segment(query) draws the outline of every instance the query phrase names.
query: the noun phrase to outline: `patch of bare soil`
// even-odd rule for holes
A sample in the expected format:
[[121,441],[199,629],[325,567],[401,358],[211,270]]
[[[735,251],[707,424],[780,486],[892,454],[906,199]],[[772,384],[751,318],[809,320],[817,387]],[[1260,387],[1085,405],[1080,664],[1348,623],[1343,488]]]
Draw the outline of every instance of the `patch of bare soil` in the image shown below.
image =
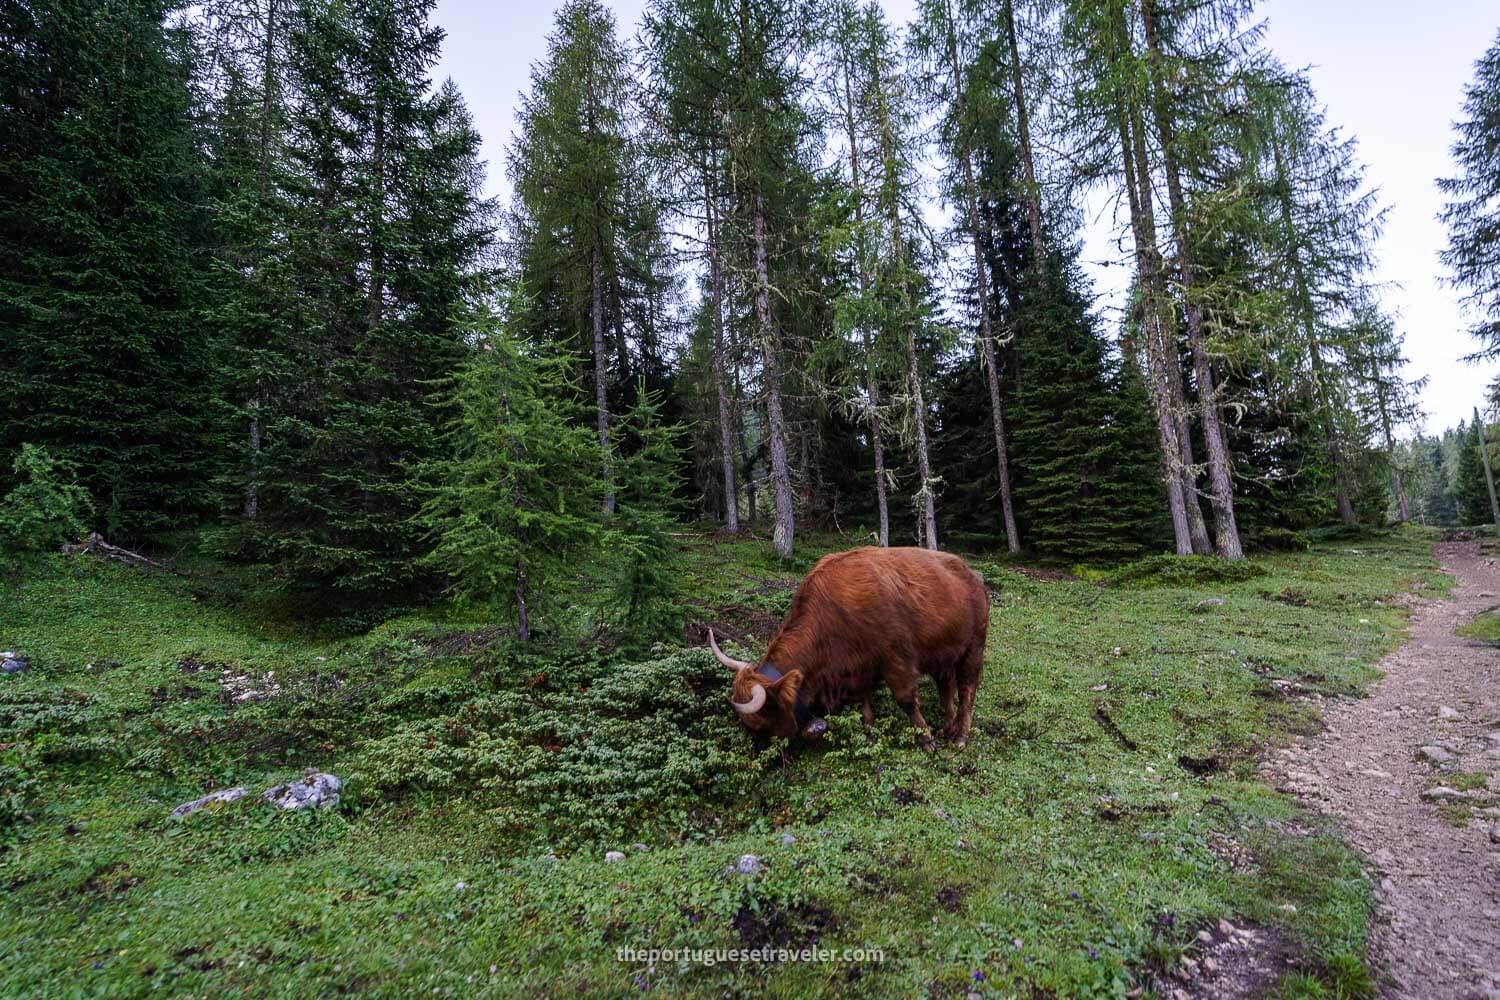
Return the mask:
[[710,605],[705,602],[690,602],[698,605],[706,613],[703,619],[688,622],[683,628],[683,644],[690,646],[706,646],[710,627],[720,640],[728,640],[745,645],[763,647],[774,634],[781,619],[759,608],[743,605]]
[[1170,973],[1156,975],[1150,984],[1153,993],[1164,1000],[1249,1000],[1267,995],[1283,977],[1297,967],[1295,951],[1275,929],[1245,925],[1235,925],[1221,919],[1217,925],[1200,930],[1188,951]]
[[1376,887],[1377,911],[1372,931],[1372,960],[1383,976],[1382,996],[1430,1000],[1500,999],[1500,777],[1500,654],[1493,646],[1456,636],[1454,630],[1494,604],[1500,591],[1500,565],[1474,540],[1441,542],[1434,550],[1444,569],[1458,579],[1451,600],[1412,599],[1411,640],[1380,663],[1385,675],[1368,698],[1326,706],[1327,731],[1299,746],[1285,750],[1269,767],[1282,776],[1282,787],[1338,821],[1347,839],[1366,855]]
[[1056,568],[1014,565],[1007,567],[1013,572],[1033,580],[1041,582],[1077,582],[1080,578],[1071,572]]

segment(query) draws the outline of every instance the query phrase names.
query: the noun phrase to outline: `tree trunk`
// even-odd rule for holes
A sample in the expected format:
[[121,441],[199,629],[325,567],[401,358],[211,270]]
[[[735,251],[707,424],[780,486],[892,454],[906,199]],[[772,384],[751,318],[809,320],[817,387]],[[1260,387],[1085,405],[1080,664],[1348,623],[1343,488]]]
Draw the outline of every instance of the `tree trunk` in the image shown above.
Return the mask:
[[1010,56],[1013,99],[1016,111],[1019,143],[1026,187],[1026,199],[1027,215],[1035,266],[1039,276],[1045,260],[1045,247],[1043,235],[1040,189],[1037,180],[1029,127],[1029,120],[1014,14],[1014,0],[1004,0],[1004,15]]
[[[867,392],[869,399],[869,417],[873,452],[878,524],[878,544],[882,547],[889,546],[889,515],[880,412],[880,394],[872,336],[868,323],[860,322],[861,334],[866,362]],[[871,286],[867,254],[862,242],[864,234],[863,206],[864,194],[848,62],[852,55],[846,52],[842,63],[846,127],[850,151],[850,166],[857,239],[861,242],[856,251],[859,257],[858,280],[861,300],[865,300]]]
[[794,532],[793,498],[789,474],[784,421],[780,388],[778,349],[779,345],[769,299],[769,272],[766,246],[765,215],[761,197],[758,192],[755,196],[753,219],[754,263],[756,274],[754,301],[763,357],[772,481],[775,505],[775,522],[772,547],[781,557],[789,557],[792,551]]
[[[1021,547],[1014,515],[998,371],[995,354],[987,271],[983,253],[971,154],[965,141],[960,139],[960,157],[968,222],[974,257],[977,295],[979,301],[980,339],[991,407],[1002,514],[1009,553],[1018,553]],[[955,111],[961,127],[963,114],[962,81],[957,51],[956,28],[953,23],[951,8],[947,8],[949,62],[954,90]]]
[[368,329],[373,332],[380,326],[383,316],[383,289],[385,254],[385,237],[383,224],[385,200],[384,184],[386,144],[386,122],[384,102],[377,85],[374,114],[372,162],[373,188],[373,212],[370,229],[371,269],[368,292]]
[[1376,393],[1386,450],[1392,478],[1393,490],[1397,505],[1397,523],[1404,523],[1410,520],[1409,504],[1400,470],[1397,464],[1396,450],[1386,397],[1385,384],[1377,379]]
[[708,248],[710,259],[714,341],[712,362],[717,403],[725,503],[724,508],[726,530],[734,535],[739,533],[738,499],[735,478],[734,457],[732,444],[733,426],[730,402],[726,389],[725,374],[723,314],[723,278],[710,167],[705,167],[705,205],[707,224]]
[[1187,335],[1193,361],[1200,413],[1208,455],[1215,528],[1215,549],[1222,558],[1243,559],[1233,500],[1232,464],[1222,424],[1217,391],[1203,331],[1202,309],[1195,297],[1195,260],[1187,229],[1188,223],[1173,126],[1162,76],[1161,57],[1155,23],[1154,0],[1142,0],[1141,13],[1153,87],[1153,110],[1162,147],[1171,219],[1185,304]]
[[[275,78],[275,56],[276,0],[268,0],[264,30],[262,58],[262,91],[258,171],[258,190],[262,201],[268,195],[272,113],[274,104]],[[243,516],[248,520],[255,520],[258,515],[258,483],[262,434],[260,418],[264,400],[264,389],[257,375],[253,396],[249,404],[250,415],[248,433],[250,470],[243,503]]]
[[1500,501],[1497,496],[1493,472],[1489,456],[1487,427],[1476,406],[1474,412],[1474,418],[1483,470],[1485,477],[1494,525],[1500,530]]
[[1138,186],[1130,119],[1126,112],[1124,98],[1118,97],[1116,112],[1138,276],[1138,313],[1149,387],[1157,426],[1163,476],[1177,555],[1193,554],[1193,547],[1187,508],[1179,466],[1182,460],[1182,453],[1163,356],[1159,309],[1154,276],[1154,237],[1150,236],[1144,215],[1146,211]]
[[591,322],[592,326],[597,435],[602,458],[602,475],[605,486],[603,512],[612,515],[616,509],[609,439],[607,390],[607,367],[603,323],[602,250],[596,237],[592,250],[591,265]]

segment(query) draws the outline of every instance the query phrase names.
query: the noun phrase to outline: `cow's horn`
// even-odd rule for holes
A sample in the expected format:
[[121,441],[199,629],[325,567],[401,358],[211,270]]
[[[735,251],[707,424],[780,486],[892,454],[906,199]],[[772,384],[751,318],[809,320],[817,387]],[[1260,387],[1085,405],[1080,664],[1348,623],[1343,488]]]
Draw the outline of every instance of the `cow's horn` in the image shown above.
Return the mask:
[[749,701],[744,703],[736,702],[731,695],[732,704],[736,711],[743,715],[751,715],[757,713],[764,705],[766,698],[766,691],[764,686],[760,684],[755,684]]
[[742,670],[751,668],[752,664],[747,661],[740,661],[729,657],[721,650],[716,642],[712,629],[708,629],[709,644],[713,654],[718,661],[725,666],[735,670]]

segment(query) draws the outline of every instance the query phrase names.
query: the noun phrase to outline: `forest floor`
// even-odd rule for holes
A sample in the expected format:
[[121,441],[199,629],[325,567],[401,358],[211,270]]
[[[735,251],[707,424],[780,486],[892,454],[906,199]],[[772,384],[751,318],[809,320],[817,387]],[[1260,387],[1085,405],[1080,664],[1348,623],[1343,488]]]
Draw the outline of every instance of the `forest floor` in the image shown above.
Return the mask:
[[1412,597],[1411,640],[1380,662],[1384,676],[1368,698],[1342,703],[1325,713],[1327,731],[1303,745],[1282,750],[1277,759],[1286,788],[1338,820],[1349,841],[1363,852],[1375,869],[1377,911],[1372,948],[1387,996],[1447,1000],[1492,1000],[1500,995],[1500,780],[1500,631],[1493,623],[1500,600],[1500,551],[1493,542],[1455,541],[1435,547],[1441,566],[1458,581],[1446,601]]
[[[1413,590],[1436,598],[1450,583],[1431,558],[1436,533],[1408,529],[1359,536],[1333,533],[1244,565],[1157,558],[1112,571],[1036,572],[971,555],[993,594],[989,649],[969,747],[923,752],[888,695],[877,699],[875,726],[838,714],[820,747],[788,756],[755,750],[726,704],[728,674],[698,645],[707,624],[752,653],[787,609],[795,583],[819,555],[851,540],[799,534],[795,560],[775,561],[765,541],[685,533],[678,541],[684,612],[677,642],[628,652],[588,623],[521,649],[501,622],[443,606],[332,614],[248,571],[182,551],[172,576],[79,556],[48,555],[6,570],[0,596],[0,647],[29,655],[29,669],[0,679],[0,997],[181,995],[714,996],[1321,998],[1370,996],[1377,984],[1367,964],[1374,875],[1331,816],[1308,808],[1261,767],[1353,706],[1406,635]],[[298,776],[308,765],[345,779],[338,808],[279,813],[257,793]],[[619,949],[830,948],[822,960],[649,959]],[[1495,712],[1450,694],[1464,767],[1444,777],[1472,791],[1466,755]],[[1459,604],[1421,604],[1416,622],[1459,621],[1482,599],[1465,578]],[[175,818],[177,804],[235,785],[246,797]],[[1468,833],[1475,875],[1486,860],[1479,830]]]

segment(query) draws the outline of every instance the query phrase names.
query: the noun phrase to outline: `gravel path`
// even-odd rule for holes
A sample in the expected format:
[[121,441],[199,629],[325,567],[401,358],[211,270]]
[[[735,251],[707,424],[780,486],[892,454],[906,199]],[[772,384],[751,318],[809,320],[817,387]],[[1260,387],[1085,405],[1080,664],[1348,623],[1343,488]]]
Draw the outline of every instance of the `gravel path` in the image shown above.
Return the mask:
[[1369,698],[1330,705],[1325,714],[1328,731],[1305,746],[1281,752],[1287,787],[1319,810],[1337,817],[1347,837],[1368,858],[1378,904],[1372,935],[1372,958],[1384,977],[1382,996],[1434,1000],[1500,997],[1500,800],[1487,788],[1477,788],[1479,771],[1489,775],[1489,788],[1500,788],[1500,648],[1454,636],[1454,629],[1500,603],[1500,560],[1482,553],[1477,542],[1446,542],[1435,547],[1443,568],[1458,579],[1451,600],[1412,599],[1411,640],[1380,663],[1385,675]]

